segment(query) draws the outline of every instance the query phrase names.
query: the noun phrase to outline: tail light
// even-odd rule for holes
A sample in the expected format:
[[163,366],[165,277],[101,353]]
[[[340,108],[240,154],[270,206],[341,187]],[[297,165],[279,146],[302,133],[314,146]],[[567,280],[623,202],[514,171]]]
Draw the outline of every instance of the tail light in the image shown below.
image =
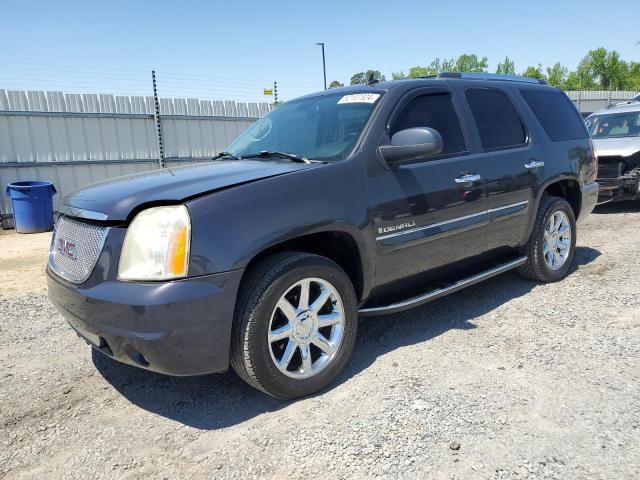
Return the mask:
[[598,173],[598,159],[593,141],[589,138],[590,149],[591,147],[592,159],[592,169],[591,174],[587,180],[587,184],[588,183],[595,181],[597,177]]

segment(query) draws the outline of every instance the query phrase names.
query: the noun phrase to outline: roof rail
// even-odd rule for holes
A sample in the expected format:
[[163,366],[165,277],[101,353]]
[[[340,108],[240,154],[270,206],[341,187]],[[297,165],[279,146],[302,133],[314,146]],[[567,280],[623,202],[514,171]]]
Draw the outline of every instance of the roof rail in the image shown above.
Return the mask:
[[437,78],[452,78],[470,80],[492,80],[509,81],[526,83],[541,84],[546,85],[547,81],[527,77],[512,75],[485,73],[459,72],[443,72],[438,74]]

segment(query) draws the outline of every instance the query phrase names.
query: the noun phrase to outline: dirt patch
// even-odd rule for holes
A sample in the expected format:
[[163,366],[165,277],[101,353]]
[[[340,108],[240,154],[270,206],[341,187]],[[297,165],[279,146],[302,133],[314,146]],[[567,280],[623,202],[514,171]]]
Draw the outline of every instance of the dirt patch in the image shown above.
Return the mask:
[[511,272],[411,311],[360,321],[357,346],[345,372],[329,390],[296,402],[277,401],[246,386],[233,372],[190,378],[172,378],[121,365],[88,348],[53,309],[43,293],[48,234],[37,236],[0,235],[0,478],[140,478],[332,478],[543,479],[640,478],[640,260],[640,211],[620,205],[595,212],[579,230],[575,269],[567,279],[547,286],[524,280]]
[[51,238],[51,232],[36,234],[19,234],[12,230],[0,230],[0,292],[6,295],[14,294],[46,291],[45,272]]

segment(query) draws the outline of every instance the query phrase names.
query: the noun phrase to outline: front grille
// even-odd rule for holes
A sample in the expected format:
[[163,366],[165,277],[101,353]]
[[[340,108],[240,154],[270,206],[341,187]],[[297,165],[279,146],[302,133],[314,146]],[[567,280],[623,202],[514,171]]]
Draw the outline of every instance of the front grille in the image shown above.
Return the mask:
[[79,284],[85,282],[92,273],[103,247],[108,231],[108,227],[80,221],[61,215],[56,223],[50,249],[49,262],[50,268],[57,274],[68,281]]

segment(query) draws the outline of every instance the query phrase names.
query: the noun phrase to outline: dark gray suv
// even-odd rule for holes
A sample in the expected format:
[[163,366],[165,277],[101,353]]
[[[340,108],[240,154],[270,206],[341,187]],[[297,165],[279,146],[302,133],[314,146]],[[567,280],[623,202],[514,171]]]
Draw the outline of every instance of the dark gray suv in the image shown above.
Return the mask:
[[537,281],[554,282],[567,276],[575,255],[577,221],[588,216],[598,195],[593,147],[579,114],[564,93],[532,79],[466,74],[442,74],[438,77],[360,85],[325,91],[285,103],[252,126],[212,162],[118,178],[89,186],[66,197],[57,222],[48,267],[49,297],[79,335],[99,351],[122,362],[171,375],[191,375],[223,371],[231,365],[249,384],[276,397],[295,398],[315,392],[331,383],[346,364],[354,346],[359,316],[378,315],[415,307],[511,269]]

